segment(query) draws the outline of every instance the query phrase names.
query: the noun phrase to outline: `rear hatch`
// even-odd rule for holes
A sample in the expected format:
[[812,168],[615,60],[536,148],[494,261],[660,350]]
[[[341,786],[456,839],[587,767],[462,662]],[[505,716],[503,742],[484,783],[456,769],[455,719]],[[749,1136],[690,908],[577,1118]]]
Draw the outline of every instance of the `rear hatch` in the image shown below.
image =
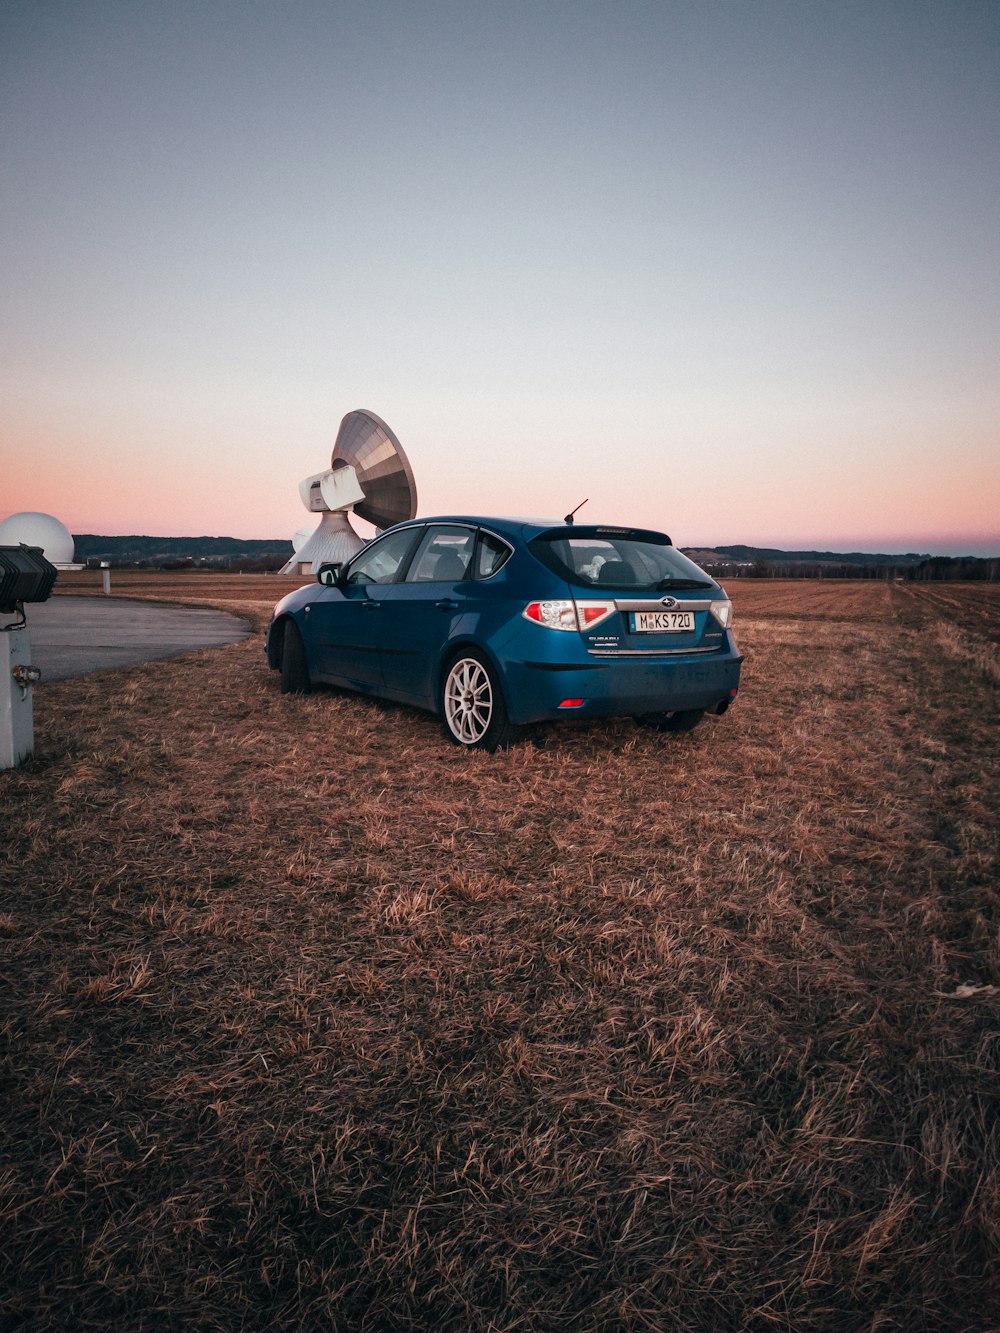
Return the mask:
[[586,627],[582,632],[589,651],[601,654],[653,654],[716,651],[723,645],[724,631],[712,613],[710,599],[680,592],[669,596],[655,595],[643,598],[632,595],[620,595],[608,601],[615,609],[599,621],[595,619],[587,626],[589,599],[578,599],[578,622]]
[[665,535],[647,530],[582,525],[549,530],[530,542],[535,557],[570,583],[577,608],[577,622],[589,652],[599,656],[634,656],[711,653],[724,649],[731,609],[723,591],[708,575],[673,546]]

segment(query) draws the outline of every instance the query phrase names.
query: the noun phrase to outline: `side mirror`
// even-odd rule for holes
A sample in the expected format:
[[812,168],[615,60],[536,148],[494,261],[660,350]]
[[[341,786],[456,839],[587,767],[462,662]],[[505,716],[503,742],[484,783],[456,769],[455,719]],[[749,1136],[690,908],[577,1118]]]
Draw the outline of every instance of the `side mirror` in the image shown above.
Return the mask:
[[341,574],[344,566],[341,562],[321,564],[316,576],[317,582],[324,586],[329,587],[339,586],[341,579]]

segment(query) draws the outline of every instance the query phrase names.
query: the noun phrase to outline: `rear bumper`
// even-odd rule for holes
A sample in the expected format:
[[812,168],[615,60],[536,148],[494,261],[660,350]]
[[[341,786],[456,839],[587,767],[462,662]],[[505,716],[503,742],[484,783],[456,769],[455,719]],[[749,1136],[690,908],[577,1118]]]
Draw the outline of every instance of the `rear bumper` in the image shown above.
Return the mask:
[[597,659],[586,653],[580,662],[507,661],[505,665],[506,703],[511,720],[519,724],[576,716],[618,716],[700,709],[714,710],[731,702],[739,688],[742,657],[733,649],[709,656]]

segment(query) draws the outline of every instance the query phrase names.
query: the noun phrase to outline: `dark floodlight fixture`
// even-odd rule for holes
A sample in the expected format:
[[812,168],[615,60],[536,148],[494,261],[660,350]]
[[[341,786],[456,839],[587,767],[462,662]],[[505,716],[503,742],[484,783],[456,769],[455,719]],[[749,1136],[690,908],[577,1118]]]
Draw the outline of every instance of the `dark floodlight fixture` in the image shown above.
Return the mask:
[[294,573],[299,566],[308,565],[313,573],[324,563],[344,562],[365,544],[349,523],[348,514],[352,511],[381,530],[415,517],[417,505],[417,493],[412,471],[399,441],[385,422],[367,410],[356,410],[343,417],[331,457],[331,468],[302,480],[299,487],[301,500],[309,512],[322,514],[319,526],[296,543],[295,554],[281,572]]
[[17,546],[0,546],[0,614],[23,614],[23,603],[45,602],[50,595],[57,575],[56,567],[45,556],[41,547],[32,547],[20,542]]

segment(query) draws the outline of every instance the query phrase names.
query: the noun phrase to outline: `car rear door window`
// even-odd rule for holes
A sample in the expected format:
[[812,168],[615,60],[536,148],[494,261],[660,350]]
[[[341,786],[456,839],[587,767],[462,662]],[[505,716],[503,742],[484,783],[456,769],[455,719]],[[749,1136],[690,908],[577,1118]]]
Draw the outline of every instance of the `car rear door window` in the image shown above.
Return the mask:
[[458,582],[467,578],[470,565],[475,533],[473,528],[456,525],[435,524],[428,527],[407,574],[406,583]]

